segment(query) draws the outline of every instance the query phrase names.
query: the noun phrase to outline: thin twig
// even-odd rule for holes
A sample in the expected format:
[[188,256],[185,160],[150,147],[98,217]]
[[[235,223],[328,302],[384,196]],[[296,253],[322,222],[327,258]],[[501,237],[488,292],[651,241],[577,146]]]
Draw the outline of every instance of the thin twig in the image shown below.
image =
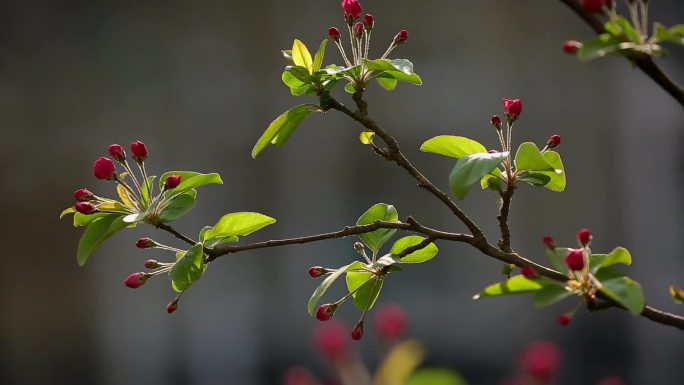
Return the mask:
[[187,243],[192,246],[193,246],[198,243],[197,242],[179,232],[170,226],[163,223],[154,224],[155,227],[166,231],[170,233],[176,237],[177,238]]

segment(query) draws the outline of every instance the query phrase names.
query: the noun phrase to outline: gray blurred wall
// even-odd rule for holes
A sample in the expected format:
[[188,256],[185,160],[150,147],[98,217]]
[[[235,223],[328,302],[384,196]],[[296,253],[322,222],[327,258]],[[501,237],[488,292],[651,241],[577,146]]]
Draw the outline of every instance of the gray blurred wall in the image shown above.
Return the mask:
[[[269,148],[255,161],[248,152],[268,122],[289,107],[313,99],[291,97],[279,78],[284,63],[279,53],[297,37],[315,47],[330,25],[342,25],[338,1],[71,1],[7,0],[0,2],[0,159],[3,262],[0,268],[0,384],[275,384],[282,369],[300,363],[325,374],[326,368],[311,350],[310,336],[315,323],[306,315],[305,304],[316,283],[306,277],[310,264],[339,265],[353,257],[352,239],[243,253],[220,259],[184,297],[179,311],[170,317],[163,309],[173,295],[168,283],[157,279],[135,292],[121,285],[126,274],[140,270],[145,259],[160,256],[134,248],[134,240],[143,235],[175,244],[167,235],[144,226],[111,239],[83,269],[76,266],[75,253],[81,231],[56,218],[78,186],[109,195],[111,186],[91,178],[91,164],[112,143],[145,140],[151,151],[148,167],[156,173],[175,168],[220,172],[226,184],[202,188],[198,207],[176,226],[191,235],[229,211],[259,211],[278,218],[278,223],[249,239],[283,238],[343,228],[375,202],[394,203],[402,217],[411,214],[430,226],[460,231],[463,227],[399,169],[381,160],[356,140],[360,128],[335,111],[308,119],[283,149]],[[668,297],[667,288],[672,282],[684,286],[682,198],[683,109],[643,74],[618,57],[583,64],[561,53],[561,41],[591,36],[589,29],[557,0],[369,1],[362,3],[376,18],[373,52],[379,55],[399,28],[410,30],[410,41],[393,55],[411,59],[424,81],[423,87],[401,85],[392,94],[373,87],[367,94],[374,119],[398,137],[408,157],[444,189],[451,161],[418,152],[421,141],[439,134],[466,135],[494,147],[497,141],[487,122],[490,115],[501,112],[501,97],[522,97],[525,106],[515,139],[542,141],[558,132],[570,184],[563,194],[522,187],[516,195],[511,219],[515,249],[544,262],[540,238],[548,234],[569,245],[579,227],[590,227],[595,235],[594,250],[608,251],[618,244],[629,248],[636,260],[628,272],[643,284],[649,303],[666,310],[683,313]],[[555,318],[574,305],[566,301],[549,309],[535,310],[528,297],[471,301],[472,294],[499,277],[500,263],[484,258],[463,245],[441,244],[438,259],[390,277],[380,300],[405,306],[413,323],[412,335],[426,343],[429,363],[457,368],[474,384],[494,384],[514,367],[516,354],[527,342],[550,338],[566,354],[559,384],[591,384],[604,374],[616,373],[632,384],[679,384],[684,376],[682,333],[614,310],[589,315],[582,311],[568,328],[557,327]],[[488,192],[472,193],[462,204],[496,239],[496,196]],[[653,1],[653,17],[667,25],[684,21],[682,0]],[[671,56],[657,62],[675,79],[684,84],[684,49],[670,46]],[[371,333],[359,345],[371,366],[377,361],[375,341]],[[338,316],[352,324],[358,315],[347,306]],[[341,61],[331,45],[326,62]]]

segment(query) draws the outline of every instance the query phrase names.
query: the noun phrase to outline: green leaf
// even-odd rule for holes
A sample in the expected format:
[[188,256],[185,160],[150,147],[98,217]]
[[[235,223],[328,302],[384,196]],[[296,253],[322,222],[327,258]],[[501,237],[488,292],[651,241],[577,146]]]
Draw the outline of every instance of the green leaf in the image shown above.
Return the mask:
[[333,273],[327,276],[315,290],[310,299],[308,303],[307,310],[310,315],[314,315],[316,308],[317,303],[324,294],[335,281],[343,274],[350,270],[354,270],[363,268],[364,264],[358,261],[355,261],[348,265],[342,267]]
[[324,59],[326,47],[327,47],[328,39],[324,39],[321,43],[315,55],[312,68],[313,68],[313,72],[316,72],[320,70]]
[[468,138],[459,136],[442,135],[430,139],[422,144],[420,150],[426,152],[456,158],[460,158],[466,155],[469,155],[477,153],[486,153],[487,149],[483,145],[478,142]]
[[306,116],[313,112],[324,112],[320,107],[312,104],[304,104],[295,107],[283,113],[270,124],[254,146],[251,154],[254,159],[266,146],[273,142],[280,147],[284,145],[287,140]]
[[630,252],[626,249],[622,247],[616,247],[609,255],[603,254],[592,254],[590,257],[590,272],[595,273],[599,270],[605,267],[613,265],[618,263],[627,265],[631,265],[632,260]]
[[556,247],[555,249],[551,249],[547,248],[546,250],[546,254],[550,262],[554,269],[565,274],[569,273],[568,272],[568,268],[564,261],[565,258],[570,249],[561,247]]
[[168,177],[169,176],[173,175],[177,175],[181,177],[181,182],[182,182],[196,176],[201,175],[201,173],[192,171],[169,171],[164,173],[163,173],[158,182],[160,191],[161,190],[163,190],[165,182]]
[[420,369],[413,372],[407,381],[402,385],[468,385],[468,383],[457,373],[450,369],[434,368],[429,368],[425,369]]
[[620,38],[608,33],[604,33],[584,42],[581,48],[578,50],[577,55],[581,60],[590,60],[605,56],[620,49],[620,44],[624,42]]
[[354,292],[352,296],[354,300],[354,305],[359,309],[363,311],[367,309],[371,309],[375,303],[383,286],[383,279],[376,276],[375,274],[367,272],[357,272],[349,271],[346,275],[346,279],[347,287],[350,293]]
[[198,243],[190,248],[187,252],[183,253],[181,257],[176,261],[169,272],[169,276],[172,281],[172,286],[175,291],[180,292],[186,289],[195,282],[200,279],[205,269],[203,248],[202,244]]
[[99,212],[88,215],[83,214],[76,212],[73,217],[73,227],[80,227],[88,225],[97,219],[114,214],[110,213]]
[[518,177],[518,180],[531,185],[537,187],[545,186],[547,184],[551,181],[551,177],[547,175],[539,173],[532,173]]
[[391,91],[395,89],[399,81],[393,78],[380,78],[380,77],[375,79],[381,87],[387,90]]
[[479,180],[483,177],[491,172],[508,156],[508,152],[498,152],[496,153],[479,153],[466,155],[458,159],[449,177],[449,183],[455,196],[461,199],[465,198],[471,185]]
[[600,290],[602,293],[619,303],[632,313],[632,314],[637,315],[643,311],[645,304],[644,296],[641,286],[635,281],[625,276],[617,278],[601,281],[602,286]]
[[623,36],[637,44],[641,44],[641,37],[634,27],[627,19],[622,16],[617,17],[609,21],[605,24],[605,29],[610,33],[617,37],[621,37]]
[[[437,246],[433,243],[429,243],[427,246],[419,250],[413,252],[405,256],[398,261],[400,263],[422,263],[434,258],[438,251]],[[392,247],[390,253],[396,256],[402,253],[406,248],[420,244],[425,238],[418,236],[406,236],[396,241]]]
[[543,307],[551,305],[559,301],[572,295],[574,295],[565,288],[566,287],[556,283],[549,283],[544,285],[540,290],[536,292],[534,300],[534,305],[538,307]]
[[227,214],[220,218],[214,226],[203,232],[202,236],[202,240],[206,240],[218,237],[245,236],[250,234],[276,222],[276,219],[270,217],[256,212],[238,212]]
[[541,280],[531,280],[526,278],[522,275],[516,275],[505,281],[491,285],[486,288],[480,293],[474,296],[474,300],[483,297],[499,296],[503,295],[518,294],[530,293],[538,291],[544,286]]
[[350,94],[354,94],[356,91],[353,84],[351,83],[347,83],[344,87],[345,92],[349,93]]
[[116,214],[106,214],[96,218],[90,223],[79,241],[77,256],[77,262],[79,266],[83,266],[95,250],[106,240],[114,234],[128,225],[127,223],[123,222],[122,215]]
[[154,191],[154,181],[156,177],[157,176],[151,176],[147,178],[147,183],[143,183],[141,187],[141,194],[145,202],[150,202],[151,198],[151,195],[149,189],[152,189],[152,194]]
[[490,189],[494,191],[502,191],[503,187],[501,179],[493,174],[498,171],[499,175],[501,171],[497,168],[490,173],[481,178],[480,183],[482,189]]
[[[364,225],[371,224],[377,221],[398,222],[398,213],[394,206],[382,203],[378,203],[369,208],[357,221],[356,225]],[[370,249],[377,253],[384,243],[386,243],[393,235],[398,230],[394,229],[378,229],[371,232],[360,234],[359,237]]]
[[289,70],[285,70],[282,74],[281,78],[284,84],[288,86],[293,96],[299,96],[306,93],[309,90],[313,88],[310,83],[304,82],[299,79]]
[[300,66],[306,68],[311,75],[313,72],[313,62],[312,57],[310,53],[304,43],[297,39],[295,39],[293,43],[292,52],[292,60],[296,66]]
[[413,65],[409,60],[403,59],[378,59],[374,60],[364,60],[364,63],[368,69],[375,71],[374,77],[379,78],[384,78],[393,79],[418,85],[422,85],[422,80],[413,70]]
[[679,289],[673,285],[672,284],[669,288],[669,292],[675,302],[675,303],[679,304],[684,303],[684,290]]
[[169,199],[172,197],[180,195],[192,189],[206,185],[211,184],[224,184],[219,174],[215,173],[211,173],[209,174],[198,174],[190,177],[186,179],[181,178],[181,182],[175,189],[167,190],[164,194],[165,198]]
[[654,31],[655,38],[659,41],[664,41],[684,45],[684,25],[677,25],[672,27],[668,29],[661,24],[656,22],[654,25]]
[[65,216],[72,213],[76,213],[77,212],[74,207],[75,206],[70,206],[62,211],[59,217],[59,219],[61,219]]
[[525,142],[520,145],[517,151],[514,162],[516,166],[516,170],[527,171],[553,171],[555,170],[544,158],[538,147],[533,142]]
[[159,220],[164,223],[168,223],[178,219],[186,214],[194,208],[197,194],[196,190],[189,190],[172,198],[165,204],[158,217]]
[[373,140],[375,133],[371,131],[362,131],[359,137],[360,142],[365,145],[371,144]]
[[[550,177],[550,181],[544,185],[544,187],[553,191],[560,192],[564,192],[566,185],[566,176],[563,164],[559,154],[554,151],[547,151],[542,154],[544,158],[556,171],[541,171],[537,173]],[[559,170],[563,172],[558,173]]]

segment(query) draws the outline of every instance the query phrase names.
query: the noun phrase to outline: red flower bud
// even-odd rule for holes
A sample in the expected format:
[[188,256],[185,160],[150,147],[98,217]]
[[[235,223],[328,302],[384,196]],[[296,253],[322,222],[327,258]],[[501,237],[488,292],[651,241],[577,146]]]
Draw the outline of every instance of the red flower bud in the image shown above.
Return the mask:
[[77,201],[84,202],[88,201],[95,200],[95,197],[93,193],[88,190],[83,188],[84,189],[79,189],[74,192],[74,197]]
[[360,3],[356,0],[342,0],[341,5],[344,11],[345,15],[347,19],[355,20],[361,15],[362,9]]
[[584,9],[589,12],[599,12],[601,11],[603,6],[606,5],[606,0],[582,0],[581,4]]
[[571,270],[575,271],[579,271],[583,269],[585,265],[584,256],[582,250],[572,249],[568,252],[565,258],[565,263]]
[[335,304],[325,304],[321,306],[317,310],[316,314],[316,318],[321,321],[326,321],[332,318],[337,307],[337,305]]
[[370,14],[366,14],[364,17],[364,25],[367,30],[371,30],[374,26],[374,17]]
[[499,151],[492,149],[491,149],[487,151],[489,152],[487,153],[494,154],[498,152]]
[[409,35],[407,31],[406,30],[402,30],[394,36],[394,44],[399,45],[405,43],[408,38]]
[[519,117],[522,111],[522,104],[520,99],[510,99],[504,98],[503,100],[504,106],[504,110],[507,116],[509,121],[513,122]]
[[560,315],[558,319],[558,323],[562,326],[566,326],[570,323],[571,319],[571,317],[569,314],[565,313],[564,313]]
[[585,228],[586,229],[581,229],[577,234],[577,239],[582,246],[587,246],[591,241],[593,237],[591,234],[590,230]]
[[141,238],[136,241],[136,247],[137,247],[141,249],[153,248],[156,244],[152,239],[148,238]]
[[108,151],[111,157],[120,162],[124,162],[126,158],[126,154],[122,146],[118,144],[113,144],[109,146]]
[[314,336],[314,346],[321,355],[328,360],[338,363],[349,358],[350,351],[348,344],[348,330],[346,325],[339,321],[335,320],[330,321],[320,325],[315,331]]
[[148,156],[148,151],[146,145],[142,142],[140,141],[136,141],[131,143],[130,149],[134,159],[139,163],[145,160]]
[[500,116],[496,115],[494,115],[493,117],[492,115],[491,122],[490,120],[492,126],[496,128],[498,130],[502,129],[501,128],[502,121]]
[[361,339],[363,335],[364,329],[363,321],[360,321],[354,328],[351,334],[353,340],[359,340]]
[[359,22],[357,22],[354,26],[353,28],[354,34],[357,39],[361,39],[363,35],[364,29],[365,28],[363,23]]
[[565,41],[562,46],[564,52],[568,54],[574,54],[582,47],[582,43],[579,42],[575,40],[568,40],[570,41]]
[[147,280],[149,277],[149,275],[143,272],[137,272],[139,273],[134,273],[130,275],[126,278],[124,282],[127,287],[135,289],[145,284]]
[[164,186],[166,190],[174,189],[175,188],[180,184],[181,180],[181,176],[179,175],[171,175],[166,178],[166,180]]
[[561,139],[560,135],[554,134],[548,140],[547,145],[548,149],[552,149],[556,147],[561,143]]
[[335,41],[339,41],[341,36],[341,34],[338,28],[334,27],[330,27],[328,31],[329,38]]
[[403,309],[397,305],[385,305],[377,311],[375,318],[375,326],[380,337],[387,340],[394,340],[403,337],[406,333],[408,329],[408,319]]
[[324,275],[328,272],[327,269],[324,268],[320,266],[314,266],[309,269],[309,275],[313,278],[317,278]]
[[113,180],[116,169],[113,161],[108,158],[100,157],[95,162],[93,166],[93,170],[94,170],[93,174],[97,179],[104,180]]
[[555,247],[555,243],[554,239],[550,236],[545,236],[543,239],[543,243],[550,249],[554,249]]
[[562,354],[559,348],[553,343],[546,341],[541,341],[530,344],[526,347],[521,354],[520,360],[521,368],[524,372],[535,379],[534,383],[548,383],[552,376],[560,367],[562,360]]
[[85,215],[89,215],[94,213],[98,210],[97,209],[94,205],[88,202],[77,202],[74,206],[75,210],[80,213]]
[[178,307],[178,300],[176,299],[167,305],[167,313],[171,314],[172,313],[176,311]]
[[535,269],[529,266],[524,266],[526,267],[522,267],[521,272],[524,277],[528,279],[532,279],[536,277],[536,274]]
[[150,269],[156,269],[160,267],[161,267],[161,265],[158,261],[154,260],[146,260],[144,264],[145,268]]

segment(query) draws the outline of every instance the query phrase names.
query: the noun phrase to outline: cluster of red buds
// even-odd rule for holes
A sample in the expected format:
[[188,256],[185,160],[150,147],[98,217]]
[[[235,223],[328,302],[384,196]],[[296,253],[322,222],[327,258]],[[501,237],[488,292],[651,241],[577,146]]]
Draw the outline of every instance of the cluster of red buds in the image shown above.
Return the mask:
[[[348,56],[342,43],[340,30],[336,27],[330,27],[328,31],[328,36],[337,46],[347,66],[350,67],[363,64],[363,60],[368,59],[372,31],[375,25],[374,17],[370,14],[367,14],[359,21],[362,11],[361,4],[356,0],[343,0],[341,3],[350,39],[352,56]],[[406,30],[400,30],[394,37],[390,45],[381,58],[384,59],[398,46],[405,43],[409,35]]]

